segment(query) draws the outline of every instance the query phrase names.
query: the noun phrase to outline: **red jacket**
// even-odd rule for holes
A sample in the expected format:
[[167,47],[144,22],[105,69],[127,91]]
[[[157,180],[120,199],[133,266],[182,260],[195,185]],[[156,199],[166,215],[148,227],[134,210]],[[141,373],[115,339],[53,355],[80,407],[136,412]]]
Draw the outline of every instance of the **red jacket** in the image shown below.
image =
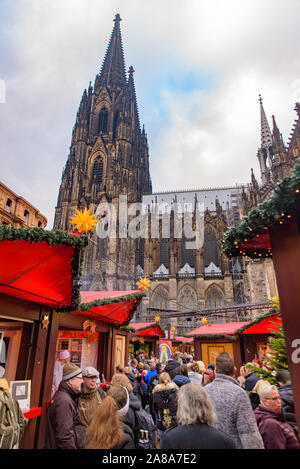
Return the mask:
[[282,413],[276,413],[261,403],[255,410],[254,412],[259,430],[263,439],[265,449],[300,449],[300,445],[291,426],[284,421],[284,417]]

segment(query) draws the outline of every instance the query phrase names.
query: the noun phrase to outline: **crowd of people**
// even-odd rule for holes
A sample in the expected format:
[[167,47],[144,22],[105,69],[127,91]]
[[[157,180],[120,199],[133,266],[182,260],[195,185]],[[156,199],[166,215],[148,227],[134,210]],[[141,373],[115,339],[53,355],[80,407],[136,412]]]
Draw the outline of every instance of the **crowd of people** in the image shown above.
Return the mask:
[[157,448],[168,449],[230,449],[234,448],[257,449],[300,449],[290,378],[288,370],[279,370],[276,376],[278,386],[271,385],[267,382],[262,380],[251,371],[251,364],[247,364],[241,369],[238,377],[231,355],[223,352],[217,356],[215,365],[211,364],[206,368],[203,362],[194,360],[191,355],[173,354],[165,365],[152,356],[148,361],[143,353],[139,353],[135,358],[131,357],[126,367],[118,366],[105,393],[99,386],[99,373],[93,366],[82,369],[67,361],[62,368],[62,379],[48,407],[46,438],[46,448],[53,449],[153,449]]

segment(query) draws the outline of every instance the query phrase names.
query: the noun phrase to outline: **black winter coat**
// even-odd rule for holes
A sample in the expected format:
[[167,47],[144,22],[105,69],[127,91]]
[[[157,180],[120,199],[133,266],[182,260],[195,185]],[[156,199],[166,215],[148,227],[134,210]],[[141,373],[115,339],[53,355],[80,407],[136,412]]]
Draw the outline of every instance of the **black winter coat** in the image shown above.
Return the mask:
[[161,449],[235,449],[235,443],[227,434],[209,425],[200,423],[190,425],[178,426],[166,431],[164,434],[161,445]]
[[132,430],[133,431],[135,431],[137,423],[136,422],[135,412],[139,410],[141,410],[141,403],[139,399],[132,393],[134,392],[130,392],[129,395],[129,408],[127,413],[124,419],[124,424],[128,425]]
[[134,449],[135,447],[134,440],[134,436],[132,431],[130,427],[123,422],[123,426],[124,434],[123,440],[116,445],[113,449]]
[[152,400],[153,410],[157,413],[158,417],[157,422],[157,428],[163,431],[168,429],[177,425],[176,412],[177,414],[177,394],[178,388],[175,383],[170,382],[166,385],[162,384],[158,384],[154,389],[152,394],[153,398]]
[[65,381],[62,381],[52,399],[49,407],[47,411],[47,418],[46,441],[45,445],[46,449],[77,449],[82,448],[85,428],[81,421],[77,408],[77,400],[80,394],[75,392]]
[[176,376],[177,372],[177,368],[179,368],[180,364],[178,361],[171,359],[167,362],[166,368],[165,366],[164,372],[167,372],[172,380]]
[[285,418],[285,421],[292,427],[295,432],[295,433],[298,437],[298,430],[294,405],[293,395],[292,388],[291,384],[286,384],[279,388],[279,393],[281,398],[282,406],[282,412]]
[[253,373],[250,373],[245,379],[245,381],[242,386],[243,389],[250,392],[252,390],[259,379],[257,375]]

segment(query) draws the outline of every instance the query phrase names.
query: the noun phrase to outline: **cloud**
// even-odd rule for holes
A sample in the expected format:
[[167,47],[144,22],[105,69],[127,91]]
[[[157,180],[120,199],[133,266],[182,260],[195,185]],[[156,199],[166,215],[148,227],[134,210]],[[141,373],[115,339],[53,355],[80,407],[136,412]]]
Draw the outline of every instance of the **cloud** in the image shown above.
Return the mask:
[[256,152],[260,142],[258,94],[262,94],[267,115],[270,121],[273,113],[286,141],[295,116],[293,109],[295,101],[300,99],[300,59],[298,54],[300,13],[298,0],[288,0],[276,3],[272,0],[226,0],[190,0],[184,3],[179,0],[152,1],[142,0],[88,0],[17,0],[13,2],[2,0],[0,7],[2,68],[0,75],[6,86],[6,104],[0,104],[1,180],[19,194],[26,198],[47,216],[51,229],[63,166],[66,162],[73,127],[82,92],[100,69],[112,28],[114,15],[119,12],[123,20],[121,26],[126,66],[134,65],[136,88],[141,122],[145,124],[150,152],[150,166],[154,190],[168,190],[184,188],[226,185],[249,181],[251,166],[259,174]]

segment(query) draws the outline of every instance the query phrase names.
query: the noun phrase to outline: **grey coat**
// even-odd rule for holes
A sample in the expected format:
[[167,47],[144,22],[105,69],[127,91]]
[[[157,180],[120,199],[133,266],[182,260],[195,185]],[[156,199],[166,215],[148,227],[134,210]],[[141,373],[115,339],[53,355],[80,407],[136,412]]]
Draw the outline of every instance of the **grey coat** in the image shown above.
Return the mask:
[[249,398],[246,392],[240,387],[238,382],[233,378],[229,376],[217,373],[215,380],[211,383],[205,386],[205,390],[212,401],[217,415],[217,421],[214,423],[214,427],[224,432],[234,440],[237,448],[250,449],[264,449],[264,445],[260,434],[257,427],[256,421]]

